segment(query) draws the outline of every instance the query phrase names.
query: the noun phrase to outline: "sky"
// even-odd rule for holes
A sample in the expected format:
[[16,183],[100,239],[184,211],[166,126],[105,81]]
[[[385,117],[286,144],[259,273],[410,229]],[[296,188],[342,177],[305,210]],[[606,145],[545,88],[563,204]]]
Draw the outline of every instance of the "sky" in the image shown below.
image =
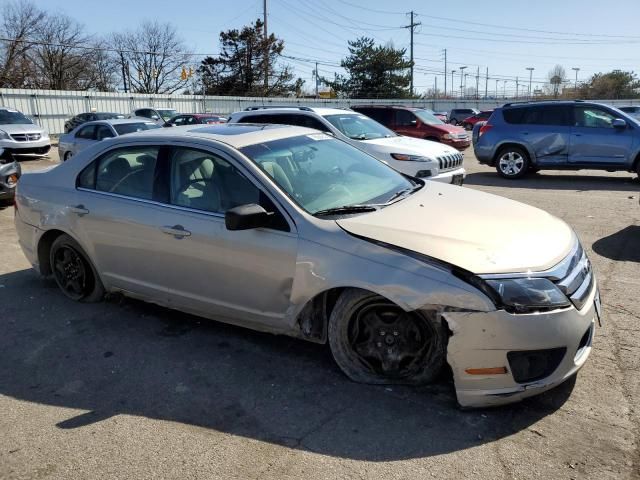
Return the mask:
[[[466,67],[466,87],[475,86],[476,74],[480,72],[479,90],[484,91],[487,68],[489,73],[488,92],[490,96],[498,86],[498,94],[515,92],[517,76],[520,92],[525,93],[529,80],[528,66],[533,68],[533,87],[547,80],[549,70],[558,63],[564,67],[570,80],[575,81],[575,68],[579,68],[578,82],[586,80],[593,74],[614,69],[638,70],[640,38],[637,28],[640,9],[640,0],[538,0],[525,2],[510,0],[458,0],[454,2],[415,0],[267,0],[268,30],[284,41],[285,47],[283,54],[293,58],[284,59],[306,83],[305,88],[311,90],[314,84],[313,72],[317,60],[320,76],[332,78],[336,72],[341,74],[340,61],[347,53],[347,41],[366,35],[383,45],[390,42],[397,48],[406,48],[409,56],[410,31],[404,27],[410,23],[409,11],[415,11],[414,21],[421,23],[414,31],[414,87],[419,94],[435,86],[436,80],[439,91],[444,88],[444,50],[447,50],[447,89],[451,89],[451,70],[455,70],[453,83],[458,91],[461,83],[460,67]],[[219,31],[240,27],[262,17],[263,0],[110,0],[106,2],[91,0],[34,0],[35,5],[52,12],[63,12],[85,25],[88,32],[98,35],[135,28],[145,19],[173,23],[190,50],[195,53],[216,54],[219,50]],[[200,59],[194,55],[194,67]]]

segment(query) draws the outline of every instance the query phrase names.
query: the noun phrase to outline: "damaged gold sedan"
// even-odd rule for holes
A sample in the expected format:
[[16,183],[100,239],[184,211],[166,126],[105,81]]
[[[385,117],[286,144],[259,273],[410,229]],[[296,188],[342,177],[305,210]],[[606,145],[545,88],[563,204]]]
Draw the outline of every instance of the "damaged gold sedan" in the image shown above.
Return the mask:
[[600,320],[599,295],[591,265],[574,232],[564,222],[536,208],[473,190],[406,177],[362,151],[328,135],[306,128],[243,124],[213,126],[194,126],[143,132],[98,143],[50,171],[24,174],[17,192],[15,222],[23,252],[40,274],[53,276],[64,294],[77,301],[97,301],[107,292],[115,292],[217,320],[330,345],[336,362],[352,380],[369,383],[423,384],[432,380],[446,363],[452,367],[458,401],[465,408],[509,403],[551,388],[576,373],[589,356],[595,325]]

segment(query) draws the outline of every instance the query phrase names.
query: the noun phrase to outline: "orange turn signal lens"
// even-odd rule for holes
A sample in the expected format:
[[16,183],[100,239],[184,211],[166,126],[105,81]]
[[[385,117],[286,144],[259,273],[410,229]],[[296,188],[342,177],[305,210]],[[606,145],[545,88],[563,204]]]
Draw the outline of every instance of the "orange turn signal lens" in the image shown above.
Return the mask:
[[472,375],[490,375],[507,374],[507,367],[494,367],[492,368],[469,368],[465,370],[466,373]]
[[12,186],[16,184],[18,180],[18,176],[16,174],[12,174],[7,177],[7,184],[10,186]]

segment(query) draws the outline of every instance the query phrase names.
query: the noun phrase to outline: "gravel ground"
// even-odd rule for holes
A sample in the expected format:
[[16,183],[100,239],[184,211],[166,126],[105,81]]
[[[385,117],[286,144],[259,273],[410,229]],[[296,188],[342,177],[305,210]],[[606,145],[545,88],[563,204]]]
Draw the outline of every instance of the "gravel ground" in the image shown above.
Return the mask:
[[[640,479],[640,228],[639,183],[628,173],[580,172],[544,172],[513,183],[499,178],[492,169],[478,165],[471,152],[466,152],[467,186],[542,207],[565,220],[578,232],[598,274],[604,306],[604,326],[597,329],[592,356],[576,378],[547,393],[512,406],[489,410],[461,411],[456,407],[451,380],[446,377],[426,388],[388,388],[351,383],[339,372],[325,346],[252,332],[130,300],[113,300],[91,305],[73,303],[61,295],[51,281],[41,280],[31,271],[17,244],[11,207],[0,211],[0,479],[205,478],[209,479],[360,478],[373,479],[466,478]],[[58,162],[54,151],[50,159],[22,162],[25,171]]]

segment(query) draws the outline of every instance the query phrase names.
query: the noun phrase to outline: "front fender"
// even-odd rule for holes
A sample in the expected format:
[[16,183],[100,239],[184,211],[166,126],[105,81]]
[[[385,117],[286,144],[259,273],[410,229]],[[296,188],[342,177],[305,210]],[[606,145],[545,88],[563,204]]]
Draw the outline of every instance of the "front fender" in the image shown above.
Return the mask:
[[351,237],[351,241],[356,243],[355,249],[349,252],[301,238],[298,245],[298,254],[291,297],[291,306],[287,316],[292,328],[299,313],[309,301],[318,295],[330,289],[347,287],[364,289],[378,294],[392,301],[406,311],[411,311],[419,309],[426,305],[473,311],[494,311],[495,307],[489,298],[442,267],[428,264],[398,252],[364,240]]

